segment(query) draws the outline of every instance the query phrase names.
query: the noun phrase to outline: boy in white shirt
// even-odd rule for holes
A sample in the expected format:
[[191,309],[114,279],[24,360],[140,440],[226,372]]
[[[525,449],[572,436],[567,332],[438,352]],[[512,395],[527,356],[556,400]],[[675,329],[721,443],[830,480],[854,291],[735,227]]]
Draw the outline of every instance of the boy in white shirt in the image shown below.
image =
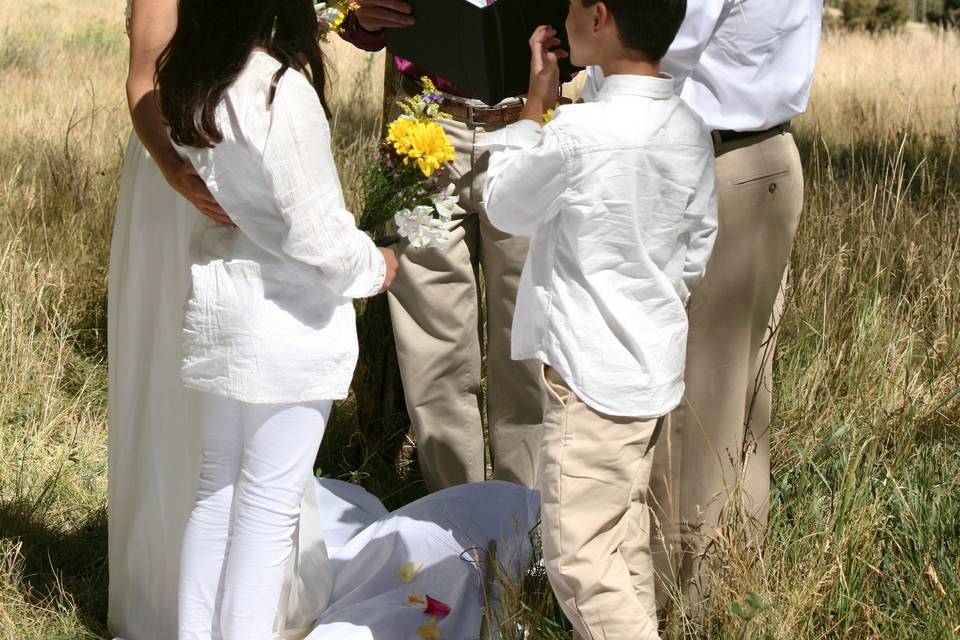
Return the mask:
[[600,65],[608,77],[595,102],[560,107],[550,124],[540,127],[546,111],[555,104],[559,82],[555,31],[543,26],[531,37],[532,72],[523,120],[487,137],[484,145],[493,148],[484,198],[491,222],[507,233],[531,235],[530,251],[519,288],[513,327],[512,354],[515,359],[538,359],[545,365],[544,436],[540,473],[544,557],[548,576],[577,637],[592,640],[645,640],[658,637],[646,494],[660,420],[682,400],[687,329],[686,300],[703,275],[717,229],[713,143],[699,118],[675,95],[671,77],[660,74],[659,62],[673,40],[685,14],[686,0],[572,0],[567,25],[573,63],[579,66]]

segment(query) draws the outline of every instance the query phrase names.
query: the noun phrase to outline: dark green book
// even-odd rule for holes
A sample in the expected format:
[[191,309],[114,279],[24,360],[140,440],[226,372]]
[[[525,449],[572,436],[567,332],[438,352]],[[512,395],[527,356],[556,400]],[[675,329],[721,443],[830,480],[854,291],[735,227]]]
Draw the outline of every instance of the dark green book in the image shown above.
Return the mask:
[[[530,68],[529,38],[537,27],[544,24],[554,26],[563,44],[561,48],[568,49],[564,25],[569,7],[569,0],[500,0],[481,8],[465,0],[407,0],[412,6],[416,24],[410,27],[386,30],[387,45],[390,52],[440,76],[488,104],[496,104],[505,98],[527,93]],[[576,70],[567,60],[561,60],[561,78],[568,76]]]

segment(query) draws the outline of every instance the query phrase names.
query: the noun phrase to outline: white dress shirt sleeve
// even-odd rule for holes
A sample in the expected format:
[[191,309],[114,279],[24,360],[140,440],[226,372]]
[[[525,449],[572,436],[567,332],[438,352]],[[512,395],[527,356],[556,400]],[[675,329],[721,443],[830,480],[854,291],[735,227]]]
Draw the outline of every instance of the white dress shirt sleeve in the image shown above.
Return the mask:
[[687,5],[686,16],[674,41],[661,63],[661,69],[675,78],[675,85],[679,91],[697,66],[704,51],[713,36],[724,13],[729,10],[736,0],[691,0]]
[[325,285],[340,295],[351,298],[368,297],[377,294],[382,287],[385,271],[383,256],[368,236],[356,227],[354,216],[346,209],[332,153],[329,126],[314,88],[301,73],[288,71],[282,79],[271,107],[272,119],[263,150],[263,165],[267,180],[287,229],[282,248],[284,253],[297,260],[317,268]]
[[509,234],[529,236],[558,213],[568,184],[566,163],[558,133],[550,126],[542,128],[531,120],[522,120],[486,137],[479,145],[492,150],[484,193],[484,201],[488,218],[495,227]]
[[704,153],[699,157],[696,169],[699,179],[694,197],[688,206],[684,216],[688,221],[690,233],[683,268],[681,298],[684,305],[693,291],[703,279],[716,237],[718,226],[718,209],[716,193],[716,182],[715,161],[711,154]]

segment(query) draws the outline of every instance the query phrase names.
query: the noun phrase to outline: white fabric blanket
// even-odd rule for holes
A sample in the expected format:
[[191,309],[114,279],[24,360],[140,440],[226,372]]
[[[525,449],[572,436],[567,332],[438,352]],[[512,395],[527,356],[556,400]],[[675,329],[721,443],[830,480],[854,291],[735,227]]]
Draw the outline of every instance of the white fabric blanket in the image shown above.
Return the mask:
[[[490,542],[496,542],[498,574],[517,577],[530,561],[529,533],[536,526],[539,512],[539,495],[522,487],[501,482],[464,485],[433,494],[389,514],[376,498],[353,484],[324,479],[318,481],[318,498],[334,575],[333,591],[329,605],[307,640],[402,640],[435,637],[445,640],[471,640],[480,636],[487,554]],[[445,617],[443,607],[434,603],[424,611],[427,595],[450,608]]]

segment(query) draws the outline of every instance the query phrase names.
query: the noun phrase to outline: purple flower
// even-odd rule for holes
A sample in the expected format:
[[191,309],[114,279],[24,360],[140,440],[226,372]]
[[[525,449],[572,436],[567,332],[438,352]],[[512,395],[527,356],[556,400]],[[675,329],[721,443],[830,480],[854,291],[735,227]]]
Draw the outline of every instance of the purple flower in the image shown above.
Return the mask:
[[441,95],[434,93],[430,94],[423,95],[423,102],[427,104],[439,104],[443,102],[443,98]]

